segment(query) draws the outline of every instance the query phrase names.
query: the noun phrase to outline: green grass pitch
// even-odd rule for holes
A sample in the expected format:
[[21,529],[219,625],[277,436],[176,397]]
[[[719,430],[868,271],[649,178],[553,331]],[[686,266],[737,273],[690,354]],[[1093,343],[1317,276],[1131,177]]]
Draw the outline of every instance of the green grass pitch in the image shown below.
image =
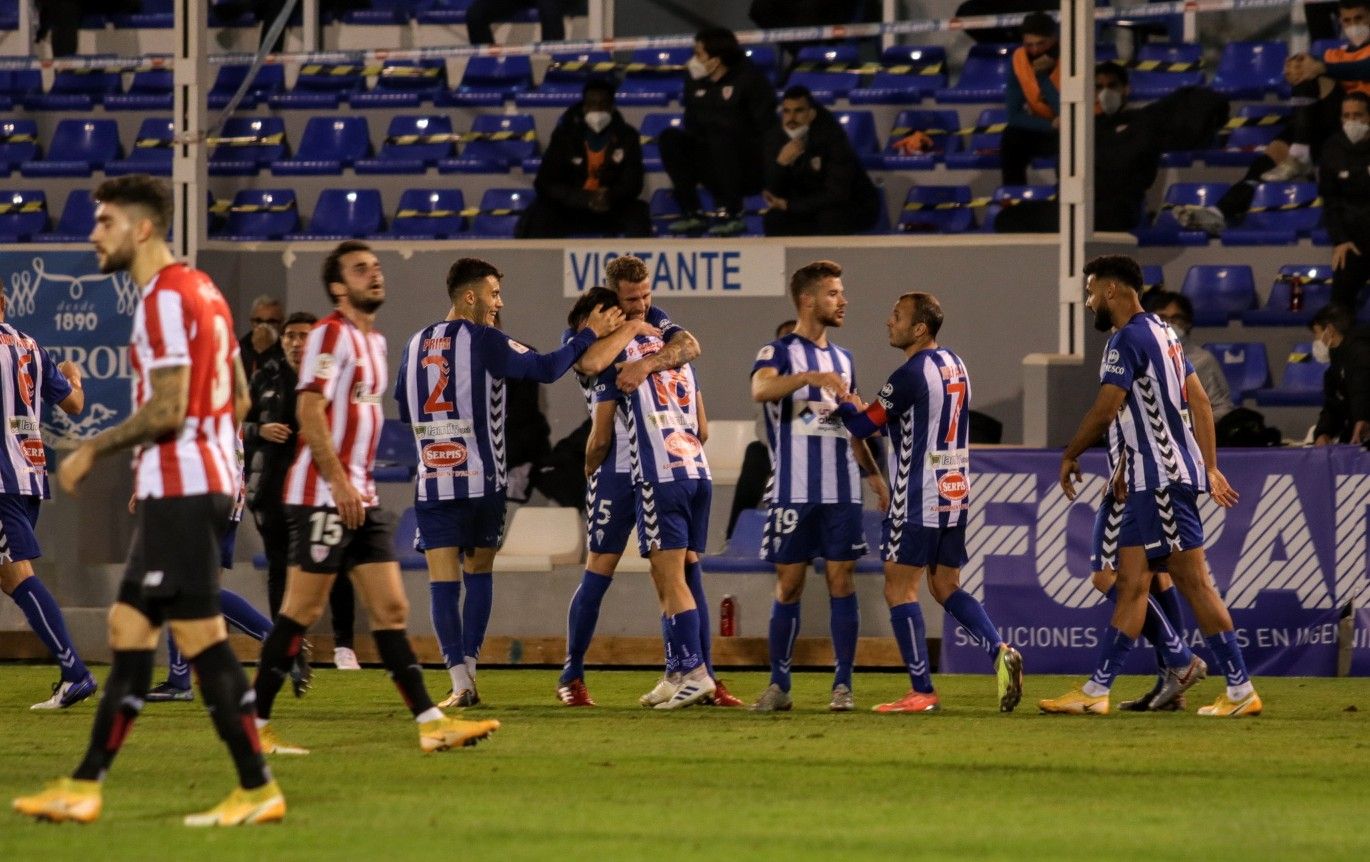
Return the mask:
[[[482,671],[484,705],[468,713],[502,720],[503,730],[475,749],[423,756],[407,714],[381,671],[319,671],[314,691],[298,702],[283,692],[274,722],[285,739],[315,749],[305,758],[272,759],[290,809],[284,825],[204,832],[180,827],[179,816],[215,804],[233,785],[233,771],[199,704],[152,704],[144,711],[106,783],[104,817],[92,826],[37,824],[0,811],[0,857],[7,860],[224,859],[744,859],[1043,858],[1370,859],[1370,679],[1258,679],[1268,711],[1255,720],[1200,719],[1192,709],[1217,695],[1219,680],[1208,680],[1192,693],[1190,712],[1081,718],[1038,716],[1034,699],[1061,693],[1079,680],[1029,676],[1023,707],[1008,717],[995,712],[992,677],[938,676],[944,712],[917,716],[874,716],[869,705],[901,695],[907,681],[896,673],[859,674],[856,714],[826,713],[827,675],[797,674],[795,712],[772,716],[701,707],[674,714],[639,709],[635,698],[655,681],[650,672],[591,672],[588,681],[599,708],[571,710],[554,703],[555,671],[534,669]],[[0,668],[0,799],[31,791],[75,766],[90,730],[92,702],[58,713],[32,713],[27,706],[46,695],[52,669],[11,665]],[[734,693],[750,700],[767,682],[759,672],[724,675]],[[1147,679],[1125,678],[1114,691],[1127,697],[1150,686]],[[428,671],[431,691],[445,691],[445,673]]]

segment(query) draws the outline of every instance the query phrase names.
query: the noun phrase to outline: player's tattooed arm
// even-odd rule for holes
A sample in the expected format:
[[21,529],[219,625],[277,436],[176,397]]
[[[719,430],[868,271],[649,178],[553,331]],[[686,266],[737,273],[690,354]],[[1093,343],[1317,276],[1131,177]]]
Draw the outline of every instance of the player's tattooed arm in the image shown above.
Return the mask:
[[651,356],[622,364],[616,377],[619,390],[626,393],[635,391],[649,375],[658,371],[674,369],[694,360],[703,352],[699,343],[690,332],[682,330],[673,335],[670,341],[659,351]]
[[1105,383],[1100,386],[1098,396],[1063,453],[1059,477],[1060,486],[1069,500],[1076,499],[1075,483],[1083,478],[1078,461],[1079,456],[1100,439],[1123,406],[1127,393],[1123,388],[1111,383]]
[[585,474],[588,478],[603,464],[612,442],[614,426],[614,412],[617,406],[615,400],[596,402],[592,418],[592,427],[587,439],[585,461]]
[[235,425],[241,425],[249,412],[251,405],[251,397],[245,371],[240,356],[235,356],[234,361],[234,409]]
[[151,369],[149,374],[151,391],[148,400],[128,419],[83,444],[61,463],[58,473],[59,485],[68,493],[74,493],[99,458],[141,444],[151,442],[165,435],[177,432],[184,423],[187,410],[190,369],[189,364]]
[[628,321],[608,335],[595,341],[578,360],[573,368],[581,375],[596,376],[605,370],[633,339],[640,335],[660,336],[660,330],[642,319]]

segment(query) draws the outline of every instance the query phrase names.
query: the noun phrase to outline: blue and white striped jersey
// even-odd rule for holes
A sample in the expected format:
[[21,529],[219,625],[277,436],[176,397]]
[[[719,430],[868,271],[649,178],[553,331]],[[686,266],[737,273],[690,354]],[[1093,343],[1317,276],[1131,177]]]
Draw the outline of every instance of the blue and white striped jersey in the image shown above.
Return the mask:
[[[771,453],[773,478],[767,495],[767,502],[773,505],[820,503],[860,503],[862,499],[859,470],[851,450],[850,435],[834,413],[837,403],[833,395],[819,387],[806,386],[777,401],[766,403],[764,410],[766,432]],[[820,347],[802,336],[792,333],[761,348],[752,367],[752,374],[763,368],[774,368],[781,376],[809,371],[830,371],[839,374],[852,391],[856,385],[851,352],[830,342],[827,347]]]
[[939,348],[918,351],[890,376],[869,413],[876,424],[887,426],[889,439],[888,466],[891,484],[890,520],[941,528],[964,526],[970,505],[969,430],[970,379],[962,360],[949,349]]
[[415,499],[422,501],[477,498],[502,492],[506,485],[505,438],[506,405],[504,380],[511,378],[550,383],[561,377],[596,338],[593,331],[585,329],[556,351],[542,356],[496,329],[461,320],[444,320],[426,327],[409,339],[404,352],[394,392],[401,420],[412,426],[419,458]]
[[66,399],[71,391],[71,385],[59,371],[47,352],[30,337],[8,323],[0,322],[0,397],[3,401],[3,413],[5,441],[4,452],[0,459],[0,493],[46,498],[50,497],[46,453],[40,433],[40,425],[47,404],[57,404]]
[[1207,477],[1202,455],[1192,431],[1185,380],[1194,370],[1173,330],[1154,314],[1138,313],[1109,338],[1100,371],[1100,383],[1116,385],[1127,392],[1125,403],[1109,428],[1109,452],[1124,451],[1130,491],[1157,490],[1172,484],[1184,484],[1206,492]]
[[698,387],[693,368],[688,364],[678,368],[653,373],[632,393],[621,393],[616,385],[617,363],[643,358],[657,352],[664,346],[660,337],[640,336],[632,341],[610,367],[600,375],[594,394],[596,403],[616,401],[616,413],[621,415],[629,454],[630,468],[635,484],[656,484],[689,479],[710,479],[710,474],[702,443],[699,439]]

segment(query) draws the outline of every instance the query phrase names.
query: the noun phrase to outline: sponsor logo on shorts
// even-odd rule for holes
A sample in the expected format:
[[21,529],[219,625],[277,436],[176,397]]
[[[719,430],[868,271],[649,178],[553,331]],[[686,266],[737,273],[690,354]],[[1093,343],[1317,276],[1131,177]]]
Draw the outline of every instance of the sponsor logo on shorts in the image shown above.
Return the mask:
[[20,445],[22,453],[29,464],[35,467],[45,467],[47,462],[45,449],[41,439],[29,438],[21,441]]
[[443,442],[430,444],[423,447],[422,458],[425,466],[434,469],[451,468],[463,464],[467,460],[468,454],[466,446],[459,442]]
[[695,435],[682,431],[675,431],[665,439],[665,447],[668,452],[677,457],[688,459],[696,457],[701,449],[701,445]]
[[938,489],[940,497],[954,502],[962,500],[969,494],[969,482],[961,472],[951,472],[938,479]]
[[328,545],[320,544],[312,544],[310,548],[310,557],[316,564],[324,562],[330,554],[330,548]]

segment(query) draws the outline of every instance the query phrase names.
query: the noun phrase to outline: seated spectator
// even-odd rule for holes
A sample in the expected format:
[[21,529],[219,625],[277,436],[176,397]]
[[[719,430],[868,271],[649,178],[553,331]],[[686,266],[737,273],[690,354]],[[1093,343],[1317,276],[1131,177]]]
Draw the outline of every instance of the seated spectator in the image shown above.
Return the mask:
[[781,125],[768,131],[765,141],[765,187],[762,193],[768,208],[764,218],[766,236],[845,235],[871,229],[878,219],[880,202],[877,190],[867,174],[842,127],[825,107],[816,104],[810,91],[801,85],[786,89],[781,106]]
[[1317,312],[1310,324],[1313,335],[1313,351],[1315,360],[1330,363],[1324,377],[1324,403],[1314,430],[1315,446],[1337,443],[1370,444],[1370,326],[1356,324],[1354,313],[1344,305],[1329,304]]
[[[733,32],[720,28],[708,28],[695,35],[694,55],[687,63],[691,80],[685,86],[683,127],[665,129],[657,139],[663,163],[684,216],[669,226],[671,233],[688,234],[706,230],[713,236],[734,236],[746,230],[741,217],[745,195],[760,193],[764,174],[763,138],[776,123],[774,90],[769,80],[748,61]],[[696,186],[701,184],[709,189],[722,213],[719,223],[708,226]]]
[[1189,298],[1182,294],[1161,289],[1148,292],[1142,306],[1148,311],[1155,314],[1174,329],[1181,342],[1185,353],[1211,403],[1214,422],[1218,423],[1235,408],[1225,374],[1217,358],[1206,349],[1194,342],[1190,336],[1193,325],[1193,306]]
[[497,21],[510,19],[520,10],[532,7],[537,7],[540,26],[540,42],[565,40],[564,0],[473,0],[467,11],[466,18],[469,42],[473,45],[492,44],[494,39],[491,25]]
[[652,235],[648,204],[639,199],[643,186],[643,161],[639,133],[615,110],[613,82],[594,78],[586,83],[581,102],[567,109],[561,117],[545,151],[535,181],[536,199],[521,218],[516,234],[521,238],[561,238],[573,235],[597,235],[643,237]]
[[1060,80],[1059,47],[1055,20],[1045,13],[1035,12],[1024,17],[1021,27],[1022,45],[1012,54],[1012,74],[1008,80],[1005,92],[1007,123],[1001,145],[1002,184],[1021,185],[1027,183],[1027,169],[1034,158],[1057,156],[1059,145]]
[[1319,166],[1319,192],[1323,200],[1325,226],[1332,242],[1333,290],[1331,301],[1355,309],[1357,297],[1370,275],[1370,217],[1370,97],[1361,91],[1346,95],[1341,110],[1342,128],[1323,145]]

